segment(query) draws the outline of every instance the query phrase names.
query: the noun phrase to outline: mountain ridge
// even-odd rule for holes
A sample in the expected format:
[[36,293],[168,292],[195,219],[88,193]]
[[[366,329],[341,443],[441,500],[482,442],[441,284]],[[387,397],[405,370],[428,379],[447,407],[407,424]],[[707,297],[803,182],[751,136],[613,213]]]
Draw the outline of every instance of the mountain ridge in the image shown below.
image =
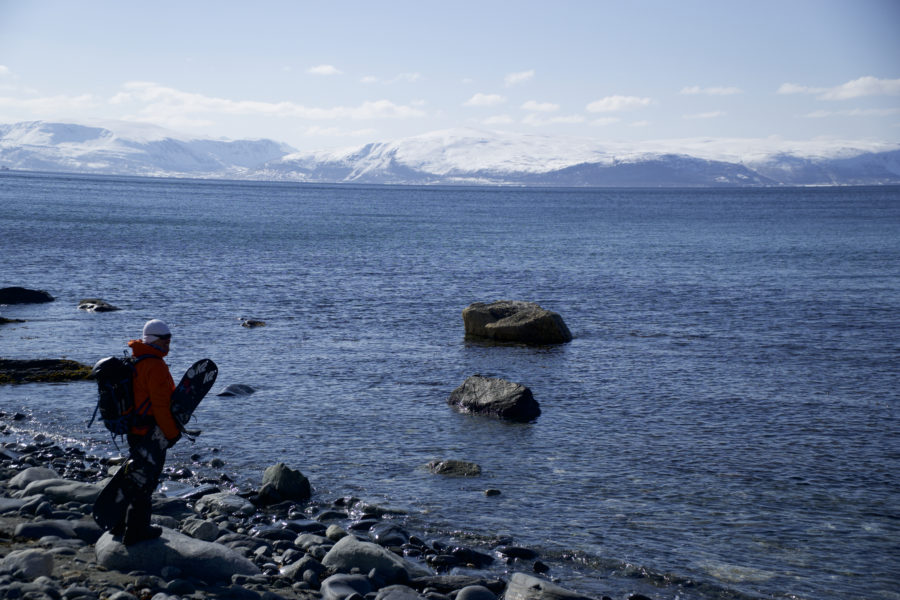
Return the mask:
[[374,142],[341,150],[300,152],[284,143],[266,139],[232,140],[195,137],[144,124],[125,122],[86,124],[34,121],[0,125],[0,166],[7,169],[124,175],[340,183],[431,185],[491,185],[576,187],[687,187],[809,185],[900,185],[900,144],[861,142],[786,142],[774,139],[752,140],[693,140],[650,142],[639,144],[602,143],[591,140],[463,129],[438,131],[398,140]]

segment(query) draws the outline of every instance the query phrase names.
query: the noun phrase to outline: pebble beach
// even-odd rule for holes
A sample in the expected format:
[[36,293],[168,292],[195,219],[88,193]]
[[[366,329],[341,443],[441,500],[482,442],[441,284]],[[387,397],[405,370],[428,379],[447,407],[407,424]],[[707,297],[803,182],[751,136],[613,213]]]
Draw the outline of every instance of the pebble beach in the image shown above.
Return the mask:
[[[96,457],[75,446],[66,448],[41,433],[24,440],[13,425],[25,415],[0,413],[0,485],[0,598],[40,600],[168,600],[212,598],[334,600],[520,600],[548,598],[575,600],[588,598],[557,584],[545,573],[549,569],[534,552],[501,539],[470,546],[426,538],[403,528],[401,515],[358,498],[344,497],[329,501],[274,501],[255,490],[229,490],[227,473],[214,478],[186,468],[167,467],[165,477],[181,481],[184,492],[175,496],[155,495],[153,521],[165,530],[161,539],[128,546],[99,529],[90,516],[93,499],[125,457]],[[204,463],[211,474],[224,463],[214,457]]]

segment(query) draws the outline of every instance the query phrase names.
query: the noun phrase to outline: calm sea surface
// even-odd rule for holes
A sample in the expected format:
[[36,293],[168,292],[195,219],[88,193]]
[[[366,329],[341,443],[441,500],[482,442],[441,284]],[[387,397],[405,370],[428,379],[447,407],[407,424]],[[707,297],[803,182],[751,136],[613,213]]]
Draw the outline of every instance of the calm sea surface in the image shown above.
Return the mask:
[[[58,299],[53,304],[0,307],[2,316],[28,322],[0,326],[0,355],[7,358],[67,357],[88,363],[121,351],[148,318],[164,318],[175,331],[169,363],[176,378],[196,359],[209,356],[220,365],[219,384],[246,383],[259,391],[242,398],[208,397],[197,412],[200,441],[176,446],[169,463],[190,465],[193,452],[210,459],[213,446],[241,486],[258,485],[263,468],[281,460],[306,474],[323,501],[349,494],[409,511],[408,525],[436,538],[508,535],[519,545],[537,548],[563,586],[597,597],[641,592],[654,598],[710,599],[767,597],[898,599],[900,587],[900,188],[717,190],[580,190],[323,186],[46,175],[0,172],[0,285],[45,289]],[[85,429],[96,397],[93,383],[0,387],[0,408],[31,414],[21,435],[40,430],[100,452],[116,452],[103,428]],[[558,347],[493,346],[465,341],[460,313],[470,302],[527,299],[561,314],[576,338]],[[515,424],[457,414],[445,404],[451,391],[476,372],[529,385],[544,412],[534,424]],[[484,469],[481,478],[448,479],[426,473],[424,465],[435,458],[474,461]],[[124,310],[89,315],[75,308],[84,297],[101,297]],[[252,330],[240,327],[241,318],[262,319],[268,326]]]

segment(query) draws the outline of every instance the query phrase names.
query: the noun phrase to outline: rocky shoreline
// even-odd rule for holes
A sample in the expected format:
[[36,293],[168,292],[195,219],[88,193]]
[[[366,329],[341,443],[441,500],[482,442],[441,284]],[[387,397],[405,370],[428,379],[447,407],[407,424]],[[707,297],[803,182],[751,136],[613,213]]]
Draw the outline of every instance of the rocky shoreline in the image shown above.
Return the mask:
[[[281,501],[256,489],[243,492],[222,491],[229,479],[224,473],[218,486],[213,480],[194,478],[183,495],[154,498],[153,521],[164,528],[163,538],[126,547],[118,539],[100,530],[90,516],[92,505],[105,480],[124,459],[95,457],[78,447],[62,447],[39,433],[30,441],[8,441],[0,445],[0,598],[38,600],[169,600],[223,598],[246,600],[509,600],[591,600],[546,579],[545,566],[530,549],[510,545],[501,539],[487,551],[424,539],[405,530],[400,514],[349,496],[326,503],[311,501]],[[0,413],[0,434],[9,435],[8,424],[19,416]],[[194,474],[167,468],[170,479],[189,478]]]

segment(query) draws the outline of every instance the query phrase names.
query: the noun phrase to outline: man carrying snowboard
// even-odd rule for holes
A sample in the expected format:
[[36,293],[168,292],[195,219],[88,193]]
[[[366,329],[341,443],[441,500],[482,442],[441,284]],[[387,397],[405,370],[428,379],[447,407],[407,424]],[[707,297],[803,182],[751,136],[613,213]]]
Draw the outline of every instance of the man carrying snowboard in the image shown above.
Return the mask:
[[129,469],[128,483],[121,488],[128,506],[123,521],[111,529],[113,534],[124,534],[123,542],[128,545],[159,537],[163,529],[151,525],[152,494],[158,485],[165,461],[167,449],[173,446],[181,437],[180,428],[171,412],[171,399],[175,386],[167,364],[162,360],[169,352],[171,333],[165,322],[153,318],[144,325],[141,340],[131,340],[128,344],[135,357],[145,357],[136,364],[133,384],[135,408],[139,416],[127,435],[131,462],[124,467]]

